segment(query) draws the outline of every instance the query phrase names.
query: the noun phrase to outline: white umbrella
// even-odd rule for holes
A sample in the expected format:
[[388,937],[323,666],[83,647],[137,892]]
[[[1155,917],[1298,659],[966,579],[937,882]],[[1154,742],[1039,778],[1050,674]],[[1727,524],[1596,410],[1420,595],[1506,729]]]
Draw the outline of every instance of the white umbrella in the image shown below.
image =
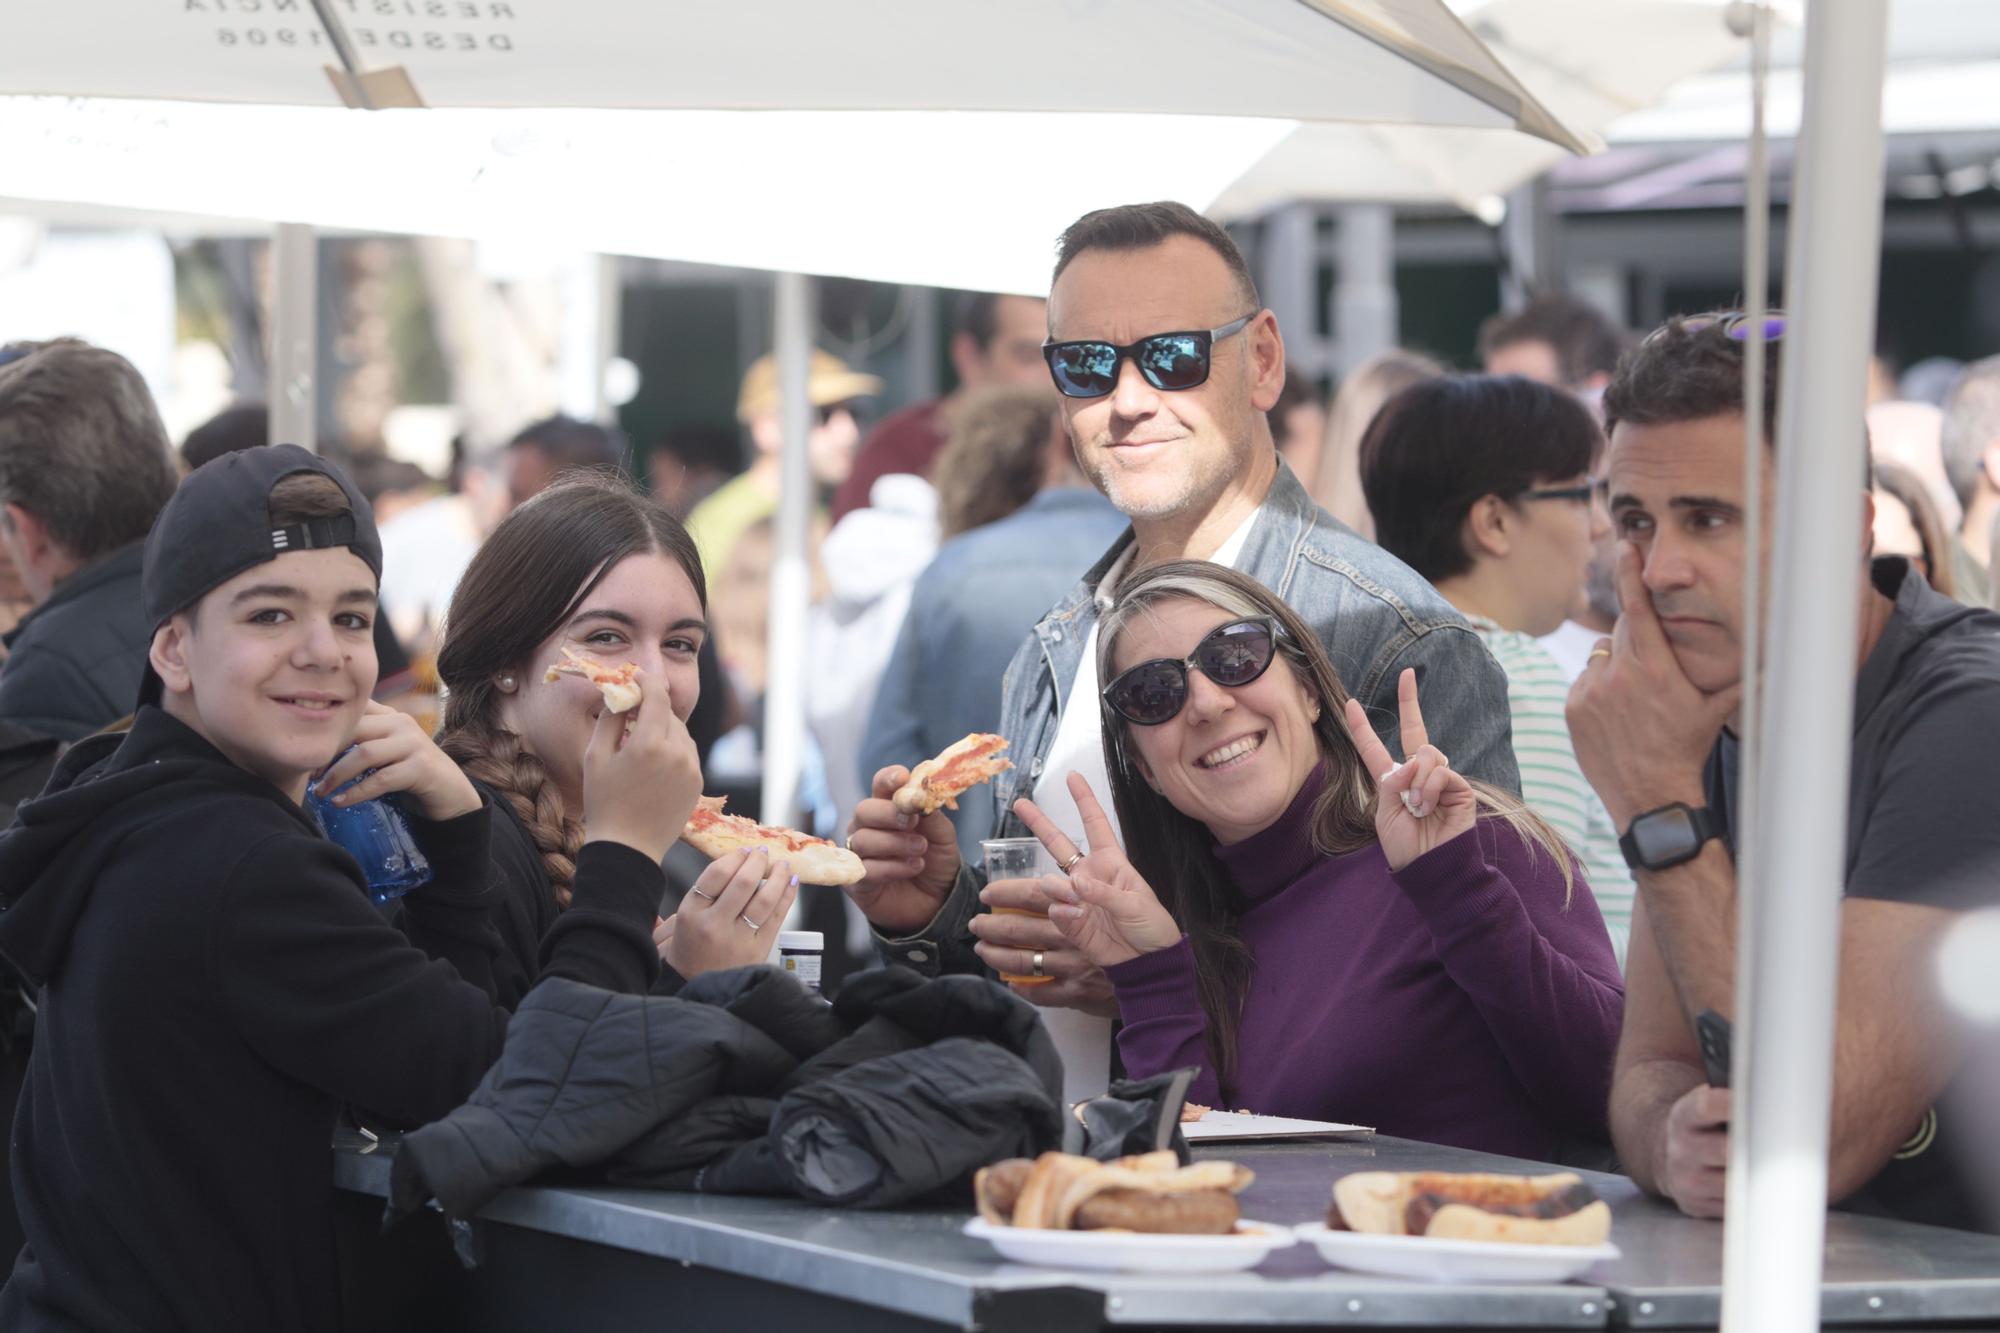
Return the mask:
[[[1,193],[19,199],[142,209],[157,214],[307,222],[324,228],[443,236],[966,289],[1045,293],[1054,236],[1089,208],[1144,198],[1182,198],[1200,207],[1283,136],[1295,122],[1259,118],[1046,113],[788,112],[545,110],[395,110],[366,115],[335,108],[0,96]],[[1106,149],[1089,171],[1058,170],[1052,163],[1094,144]]]
[[[672,4],[598,0],[199,0],[139,7],[126,0],[66,0],[15,8],[0,55],[0,92],[298,104],[340,104],[326,71],[347,52],[368,70],[377,102],[411,88],[428,106],[1160,112],[1518,127],[1575,149],[1582,143],[1554,120],[1439,0],[872,0],[868,5],[835,5],[816,0],[678,0]],[[1093,157],[1051,157],[1051,170],[1095,168]]]
[[[1728,30],[1722,6],[1710,0],[1494,0],[1465,16],[1475,33],[1565,126],[1593,139],[1615,120],[1650,106],[1682,81],[1741,55],[1742,41]],[[1291,200],[1360,200],[1383,203],[1450,203],[1473,211],[1556,165],[1567,154],[1550,141],[1504,130],[1393,124],[1314,124],[1301,125],[1219,197],[1211,210],[1223,218],[1248,215]]]

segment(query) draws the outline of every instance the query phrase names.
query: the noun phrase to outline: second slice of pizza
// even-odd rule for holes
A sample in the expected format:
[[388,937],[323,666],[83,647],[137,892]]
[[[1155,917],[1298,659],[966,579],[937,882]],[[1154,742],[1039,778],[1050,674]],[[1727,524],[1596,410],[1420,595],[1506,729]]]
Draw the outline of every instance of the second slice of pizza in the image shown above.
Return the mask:
[[1012,766],[1010,761],[997,756],[1008,746],[1007,739],[995,734],[973,733],[949,746],[935,757],[916,764],[905,784],[893,794],[892,801],[897,810],[904,813],[929,814],[943,808],[957,809],[956,798],[973,787],[986,782]]

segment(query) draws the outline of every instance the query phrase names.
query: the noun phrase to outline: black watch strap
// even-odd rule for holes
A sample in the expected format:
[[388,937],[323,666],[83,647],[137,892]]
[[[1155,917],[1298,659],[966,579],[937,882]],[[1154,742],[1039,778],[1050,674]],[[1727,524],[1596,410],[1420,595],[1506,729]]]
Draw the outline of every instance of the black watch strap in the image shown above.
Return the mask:
[[1637,815],[1619,841],[1620,850],[1631,870],[1664,870],[1695,859],[1709,840],[1723,836],[1724,830],[1721,820],[1708,807],[1693,807],[1677,802]]

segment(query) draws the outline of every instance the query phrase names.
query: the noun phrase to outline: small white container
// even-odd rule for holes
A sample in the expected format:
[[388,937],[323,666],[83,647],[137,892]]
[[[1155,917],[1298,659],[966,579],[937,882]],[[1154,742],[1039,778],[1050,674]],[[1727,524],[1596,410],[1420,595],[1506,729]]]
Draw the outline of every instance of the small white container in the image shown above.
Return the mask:
[[779,934],[777,967],[793,974],[810,989],[816,993],[820,990],[822,957],[824,946],[823,933],[815,931],[784,931]]

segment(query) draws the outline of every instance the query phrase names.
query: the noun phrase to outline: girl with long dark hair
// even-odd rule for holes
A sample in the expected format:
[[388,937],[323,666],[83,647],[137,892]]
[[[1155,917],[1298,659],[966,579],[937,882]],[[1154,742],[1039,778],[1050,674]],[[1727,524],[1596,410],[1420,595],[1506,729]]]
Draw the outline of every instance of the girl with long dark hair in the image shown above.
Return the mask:
[[[577,880],[589,873],[623,876],[657,903],[665,888],[658,858],[674,842],[702,792],[699,759],[684,724],[700,696],[697,657],[708,632],[704,574],[696,548],[678,519],[615,478],[585,476],[560,482],[522,504],[499,525],[468,568],[452,599],[438,656],[438,673],[447,695],[439,744],[494,801],[493,859],[502,937],[501,1000],[512,1005],[527,991],[551,932],[560,930]],[[685,979],[711,969],[764,962],[797,889],[786,862],[740,853],[717,860],[698,880],[682,909],[654,935],[663,960]],[[582,758],[604,710],[597,687],[575,676],[544,677],[565,649],[609,667],[637,664],[643,689],[657,690],[670,709],[677,754],[669,780],[649,790],[587,789]],[[586,843],[657,849],[650,859],[586,853]]]
[[1193,1100],[1272,1114],[1367,1123],[1391,1134],[1546,1160],[1575,1138],[1603,1142],[1609,1079],[1622,1011],[1622,984],[1602,919],[1559,837],[1515,799],[1457,774],[1425,734],[1413,672],[1401,680],[1403,764],[1394,764],[1308,626],[1280,599],[1251,578],[1208,562],[1170,562],[1135,575],[1102,622],[1100,657],[1107,767],[1127,851],[1120,848],[1088,783],[1070,776],[1090,843],[1084,856],[1026,800],[1015,808],[1071,874],[1044,879],[1054,922],[1112,980],[1123,1020],[1119,1050],[1134,1077],[1199,1064]]

